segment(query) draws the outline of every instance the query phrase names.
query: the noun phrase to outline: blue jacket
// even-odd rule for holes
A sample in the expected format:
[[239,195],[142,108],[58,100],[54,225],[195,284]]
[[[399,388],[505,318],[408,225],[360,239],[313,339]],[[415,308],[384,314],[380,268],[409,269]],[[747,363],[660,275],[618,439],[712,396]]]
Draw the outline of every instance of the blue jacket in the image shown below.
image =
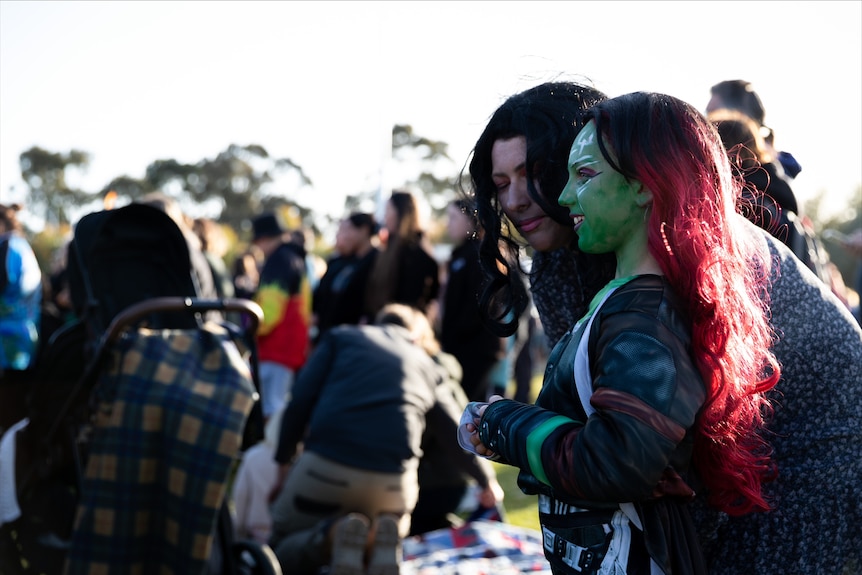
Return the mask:
[[41,270],[31,247],[26,239],[15,233],[7,233],[0,236],[0,244],[5,244],[5,249],[0,250],[6,254],[3,263],[5,281],[0,282],[0,369],[26,370],[30,365],[38,346],[38,331],[42,293]]

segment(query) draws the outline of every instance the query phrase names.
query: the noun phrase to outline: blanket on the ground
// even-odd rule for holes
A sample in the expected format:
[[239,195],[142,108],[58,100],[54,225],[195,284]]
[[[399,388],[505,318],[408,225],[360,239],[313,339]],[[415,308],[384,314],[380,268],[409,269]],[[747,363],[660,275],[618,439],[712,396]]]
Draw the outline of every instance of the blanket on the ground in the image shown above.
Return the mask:
[[401,575],[513,575],[525,573],[544,575],[551,575],[550,567],[543,554],[541,532],[495,521],[482,520],[469,522],[460,527],[434,531],[405,539],[403,543],[404,560],[401,571]]

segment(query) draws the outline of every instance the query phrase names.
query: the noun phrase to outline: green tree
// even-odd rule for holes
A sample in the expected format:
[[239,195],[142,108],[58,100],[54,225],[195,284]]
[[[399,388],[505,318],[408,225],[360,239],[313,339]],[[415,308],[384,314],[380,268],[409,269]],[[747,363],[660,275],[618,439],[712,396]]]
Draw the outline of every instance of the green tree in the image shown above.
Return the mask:
[[353,211],[374,211],[373,206],[386,198],[393,189],[405,189],[420,193],[430,205],[433,219],[438,220],[443,214],[449,201],[456,196],[456,184],[458,177],[458,169],[449,154],[447,143],[435,140],[416,134],[412,126],[407,124],[397,124],[392,127],[391,138],[391,162],[388,168],[392,189],[382,190],[363,190],[346,196],[344,205],[345,213]]
[[148,193],[154,191],[152,185],[145,179],[138,179],[125,175],[114,178],[102,191],[102,195],[112,192],[116,193],[118,197],[125,197],[131,200],[136,200],[141,198]]
[[395,187],[417,188],[422,193],[431,206],[432,216],[436,219],[442,216],[448,203],[455,197],[455,182],[457,178],[457,169],[448,152],[448,143],[432,140],[414,133],[411,125],[394,125],[392,132],[392,157],[397,171],[403,179],[403,184]]
[[[144,178],[140,180],[126,176],[115,178],[103,189],[103,193],[113,190],[120,196],[135,200],[152,191],[160,191],[178,200],[191,215],[201,208],[215,214],[214,219],[237,230],[243,229],[251,218],[263,211],[277,210],[286,205],[296,208],[303,222],[309,222],[313,215],[310,210],[273,191],[277,185],[290,185],[294,187],[312,186],[311,181],[300,166],[288,158],[272,158],[263,146],[232,144],[214,158],[206,158],[190,165],[173,159],[159,159],[147,166]],[[292,177],[294,182],[284,182]]]
[[373,189],[352,194],[347,195],[345,199],[345,213],[349,213],[355,211],[369,211],[368,205],[373,205],[376,200],[377,193]]
[[35,214],[41,212],[46,224],[59,226],[69,223],[68,213],[70,209],[93,201],[98,195],[68,186],[67,171],[71,168],[83,169],[89,165],[90,157],[86,152],[73,149],[67,153],[53,152],[35,146],[20,154],[19,161],[22,178],[29,190],[29,208]]
[[855,280],[860,272],[859,268],[862,264],[859,258],[851,253],[835,239],[835,233],[849,235],[862,228],[862,186],[858,186],[845,209],[835,212],[830,215],[824,215],[824,207],[828,201],[828,193],[823,189],[804,203],[803,212],[810,218],[816,234],[821,240],[829,256],[829,260],[836,266],[844,282],[852,289],[856,289]]

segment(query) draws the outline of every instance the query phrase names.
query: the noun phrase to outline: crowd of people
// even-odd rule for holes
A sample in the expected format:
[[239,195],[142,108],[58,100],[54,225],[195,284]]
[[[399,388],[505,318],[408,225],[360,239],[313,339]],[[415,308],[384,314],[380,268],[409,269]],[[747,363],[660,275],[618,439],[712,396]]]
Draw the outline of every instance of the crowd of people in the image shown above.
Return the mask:
[[[228,267],[215,221],[186,219],[166,196],[147,198],[172,215],[188,239],[201,285],[211,297],[253,299],[264,313],[256,332],[262,437],[244,452],[230,494],[237,534],[270,545],[286,573],[397,575],[402,538],[458,524],[465,503],[502,514],[503,493],[490,460],[517,468],[519,489],[536,497],[546,559],[553,573],[851,573],[862,568],[858,485],[862,464],[862,330],[791,188],[801,166],[791,154],[777,149],[761,101],[747,81],[716,83],[704,112],[670,95],[641,92],[610,98],[592,86],[565,81],[540,84],[506,99],[492,114],[474,146],[456,198],[447,207],[445,227],[450,253],[438,262],[415,195],[393,190],[380,215],[353,211],[342,219],[324,266],[315,265],[302,230],[289,228],[275,211],[252,220],[252,236]],[[5,398],[25,397],[14,376],[27,370],[50,331],[72,311],[64,300],[62,265],[44,278],[15,218],[19,206],[2,206],[0,353]],[[547,354],[540,392],[532,394],[534,335],[541,333]],[[13,423],[18,403],[3,401],[2,429]]]

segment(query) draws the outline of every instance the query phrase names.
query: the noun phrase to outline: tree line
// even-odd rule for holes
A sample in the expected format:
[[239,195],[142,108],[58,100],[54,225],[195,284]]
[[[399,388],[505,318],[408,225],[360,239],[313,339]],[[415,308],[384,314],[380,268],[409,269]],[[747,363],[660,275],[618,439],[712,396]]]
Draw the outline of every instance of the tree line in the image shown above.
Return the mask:
[[[91,155],[84,151],[54,152],[34,146],[19,155],[22,179],[29,190],[27,209],[44,220],[48,238],[34,238],[34,246],[41,264],[61,242],[60,238],[70,226],[69,214],[81,206],[101,203],[106,194],[113,192],[121,205],[139,199],[150,192],[159,191],[178,200],[181,205],[205,205],[215,208],[217,222],[235,231],[245,230],[251,218],[265,211],[288,210],[297,217],[299,223],[319,236],[322,227],[333,222],[318,220],[322,216],[288,197],[273,184],[281,178],[291,178],[297,189],[314,187],[313,182],[300,165],[289,158],[273,158],[262,145],[231,144],[213,158],[205,158],[193,163],[185,163],[172,159],[158,159],[149,164],[140,178],[124,175],[117,176],[98,190],[85,190],[69,186],[66,176],[69,170],[87,168]],[[448,154],[448,144],[416,134],[411,125],[394,125],[392,131],[392,160],[394,164],[409,167],[402,183],[395,186],[411,189],[421,194],[430,206],[433,218],[440,219],[449,200],[455,197],[460,168]],[[825,218],[820,216],[820,207],[828,202],[826,190],[805,202],[804,213],[812,220],[816,232],[832,229],[848,234],[862,226],[862,185],[842,214]],[[852,282],[862,264],[844,249],[827,241],[825,247],[845,281]],[[373,203],[378,190],[356,190],[345,198],[344,213]]]
[[[18,156],[22,178],[29,192],[28,209],[45,221],[46,226],[64,227],[70,224],[69,214],[77,207],[101,202],[111,192],[120,205],[134,201],[151,192],[160,191],[178,200],[183,205],[207,205],[216,211],[215,221],[239,231],[249,219],[263,212],[287,208],[298,215],[302,224],[316,230],[320,224],[312,210],[290,199],[273,184],[278,180],[286,178],[292,180],[296,190],[314,186],[313,182],[300,165],[289,158],[273,158],[262,145],[231,144],[213,158],[205,158],[193,163],[185,163],[172,159],[158,159],[149,164],[140,178],[124,174],[115,177],[98,190],[85,190],[70,186],[67,181],[68,170],[84,170],[91,160],[91,155],[84,151],[54,152],[34,146]],[[422,192],[438,216],[452,196],[457,173],[448,152],[448,144],[415,134],[410,125],[395,125],[392,130],[392,157],[394,162],[410,162],[418,168],[402,185]],[[375,190],[357,190],[345,199],[345,211],[356,208],[374,197]],[[451,169],[440,176],[438,168],[441,164]]]

